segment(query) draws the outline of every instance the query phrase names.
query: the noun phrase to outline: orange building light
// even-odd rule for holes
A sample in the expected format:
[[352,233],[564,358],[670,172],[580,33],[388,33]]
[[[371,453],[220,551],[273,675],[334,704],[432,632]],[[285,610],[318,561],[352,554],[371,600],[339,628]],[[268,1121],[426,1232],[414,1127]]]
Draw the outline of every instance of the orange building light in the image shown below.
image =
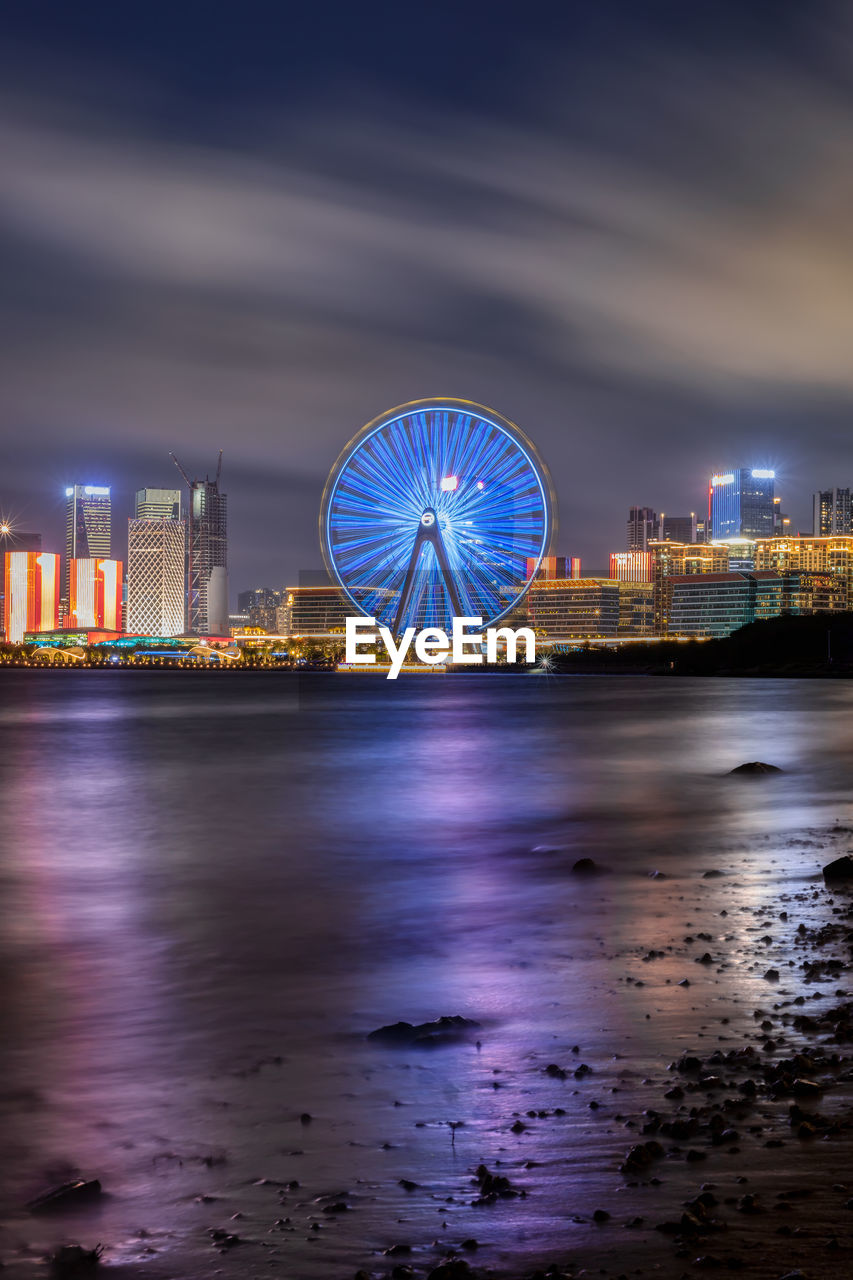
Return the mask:
[[122,619],[122,577],[123,565],[121,561],[96,558],[84,559],[70,559],[69,564],[69,626],[73,628],[101,628],[120,631]]
[[59,583],[59,556],[51,553],[29,552],[7,552],[5,556],[4,591],[4,627],[6,640],[11,643],[21,643],[25,632],[41,632],[55,630],[58,625]]

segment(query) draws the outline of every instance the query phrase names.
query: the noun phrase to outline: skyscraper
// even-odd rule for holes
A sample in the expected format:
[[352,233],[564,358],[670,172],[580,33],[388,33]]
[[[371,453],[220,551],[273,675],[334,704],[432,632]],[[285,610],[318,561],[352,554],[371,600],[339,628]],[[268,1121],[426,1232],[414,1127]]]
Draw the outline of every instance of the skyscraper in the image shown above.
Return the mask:
[[719,541],[734,538],[766,538],[772,536],[774,529],[774,470],[739,468],[728,472],[719,472],[711,477],[709,492],[709,517],[712,541]]
[[191,480],[172,453],[172,458],[186,482],[189,490],[189,508],[187,518],[187,630],[196,634],[228,635],[227,536],[227,496],[219,490],[222,456],[220,451],[216,475],[212,482],[208,476],[203,480]]
[[647,551],[649,543],[657,538],[657,515],[653,509],[646,507],[631,507],[627,523],[627,551]]
[[851,488],[834,488],[829,490],[815,492],[813,496],[813,533],[814,537],[853,534],[853,506],[851,506]]
[[144,488],[137,491],[135,497],[135,517],[139,519],[162,518],[177,520],[181,520],[181,491],[177,489]]
[[122,631],[122,600],[123,566],[121,561],[99,558],[73,559],[69,562],[68,626],[72,628],[102,628],[113,631]]
[[185,629],[186,547],[184,522],[176,519],[152,517],[132,519],[128,521],[128,575],[127,630],[131,633],[162,636],[180,635]]
[[696,543],[696,528],[697,524],[695,513],[683,516],[669,516],[661,513],[659,524],[659,540],[664,541],[670,541],[685,544]]
[[25,632],[53,631],[58,625],[59,583],[59,558],[58,554],[19,551],[5,553],[4,594],[4,628],[7,641],[20,644]]
[[67,504],[66,533],[66,562],[63,583],[63,594],[68,600],[70,584],[70,563],[72,559],[111,558],[111,503],[109,487],[88,485],[74,485],[65,489]]

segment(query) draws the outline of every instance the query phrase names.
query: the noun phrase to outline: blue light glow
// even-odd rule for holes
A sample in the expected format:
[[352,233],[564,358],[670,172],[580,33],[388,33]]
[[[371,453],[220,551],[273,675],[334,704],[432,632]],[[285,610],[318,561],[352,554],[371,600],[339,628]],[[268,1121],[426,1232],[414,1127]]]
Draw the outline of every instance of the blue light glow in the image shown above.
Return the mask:
[[[330,476],[323,502],[321,536],[328,568],[358,613],[375,617],[380,624],[392,625],[419,529],[427,509],[434,511],[459,600],[465,614],[482,618],[484,627],[502,618],[522,599],[528,586],[527,561],[537,566],[549,548],[552,530],[551,489],[547,471],[522,433],[498,414],[467,402],[446,400],[406,405],[368,425],[347,447]],[[454,609],[432,545],[424,544],[417,562],[416,582],[402,624],[448,629]]]

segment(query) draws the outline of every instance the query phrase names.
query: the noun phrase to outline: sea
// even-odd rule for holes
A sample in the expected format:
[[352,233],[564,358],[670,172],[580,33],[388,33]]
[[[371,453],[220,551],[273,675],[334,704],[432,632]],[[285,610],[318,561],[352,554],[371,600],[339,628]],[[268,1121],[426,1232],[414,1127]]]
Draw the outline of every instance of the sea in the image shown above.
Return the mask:
[[[0,676],[0,1200],[0,1258],[10,1275],[38,1275],[44,1255],[67,1241],[105,1245],[104,1261],[125,1275],[351,1277],[358,1268],[386,1276],[395,1262],[425,1273],[453,1248],[502,1275],[586,1247],[596,1205],[630,1207],[618,1168],[649,1089],[681,1051],[748,1027],[775,942],[759,943],[784,897],[807,905],[817,894],[828,849],[844,850],[852,824],[853,684],[827,680],[659,678],[536,674],[404,675],[395,683],[366,674],[2,669]],[[367,1037],[398,1020],[418,1025],[451,1015],[469,1020],[458,1039],[394,1046]],[[48,1216],[26,1208],[36,1194],[79,1177],[102,1184],[93,1202]],[[743,962],[710,973],[695,963],[697,932],[726,937]],[[476,1169],[502,1172],[518,1195],[480,1206]],[[733,767],[759,759],[784,771],[762,779],[729,775]]]

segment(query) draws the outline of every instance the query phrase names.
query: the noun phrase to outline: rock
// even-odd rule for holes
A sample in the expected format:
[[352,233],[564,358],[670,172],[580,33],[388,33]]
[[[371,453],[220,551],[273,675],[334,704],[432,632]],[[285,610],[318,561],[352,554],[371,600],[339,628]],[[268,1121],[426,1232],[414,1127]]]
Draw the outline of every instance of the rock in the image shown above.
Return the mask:
[[465,1260],[448,1258],[427,1274],[427,1280],[469,1280],[473,1275],[469,1265]]
[[792,1082],[791,1089],[791,1093],[797,1097],[820,1097],[823,1091],[821,1085],[816,1082],[807,1079],[797,1078]]
[[577,860],[572,867],[573,874],[593,874],[600,870],[600,869],[593,859],[589,857],[584,857]]
[[729,776],[734,775],[744,775],[761,776],[770,774],[781,773],[782,771],[779,767],[759,761],[754,761],[742,764],[729,771]]
[[469,1280],[473,1275],[469,1265],[465,1260],[448,1258],[427,1274],[427,1280]]
[[642,1144],[637,1144],[629,1150],[624,1161],[620,1167],[620,1172],[626,1175],[635,1175],[646,1172],[652,1161],[663,1157],[664,1149],[659,1142],[653,1140]]
[[603,1223],[609,1221],[611,1216],[608,1211],[599,1208],[594,1211],[593,1215],[593,1221],[597,1223]]
[[78,1244],[70,1244],[60,1248],[50,1258],[51,1274],[62,1279],[74,1277],[81,1277],[91,1274],[98,1265],[103,1252],[103,1246],[99,1244],[92,1250],[87,1250]]
[[471,1202],[473,1206],[481,1206],[494,1204],[499,1198],[507,1199],[525,1195],[526,1193],[515,1189],[505,1175],[492,1174],[485,1165],[481,1164],[476,1171],[476,1179],[480,1189],[480,1196]]
[[212,1243],[222,1251],[226,1251],[244,1242],[240,1236],[223,1229],[211,1229],[209,1233]]
[[78,1179],[61,1184],[39,1195],[28,1202],[27,1207],[32,1213],[50,1213],[75,1208],[82,1204],[89,1203],[99,1198],[102,1193],[101,1183],[98,1179],[88,1180]]
[[847,854],[822,867],[825,883],[834,885],[853,884],[853,855]]
[[404,1178],[399,1180],[398,1185],[408,1192],[411,1192],[419,1188],[419,1184],[409,1179]]
[[413,1024],[403,1021],[379,1028],[368,1034],[367,1039],[390,1046],[409,1047],[433,1047],[454,1043],[467,1038],[467,1033],[480,1027],[479,1022],[457,1015],[441,1016],[436,1021],[419,1024]]
[[566,1070],[562,1068],[557,1064],[551,1063],[544,1068],[544,1073],[550,1077],[562,1080],[566,1079],[568,1074]]

